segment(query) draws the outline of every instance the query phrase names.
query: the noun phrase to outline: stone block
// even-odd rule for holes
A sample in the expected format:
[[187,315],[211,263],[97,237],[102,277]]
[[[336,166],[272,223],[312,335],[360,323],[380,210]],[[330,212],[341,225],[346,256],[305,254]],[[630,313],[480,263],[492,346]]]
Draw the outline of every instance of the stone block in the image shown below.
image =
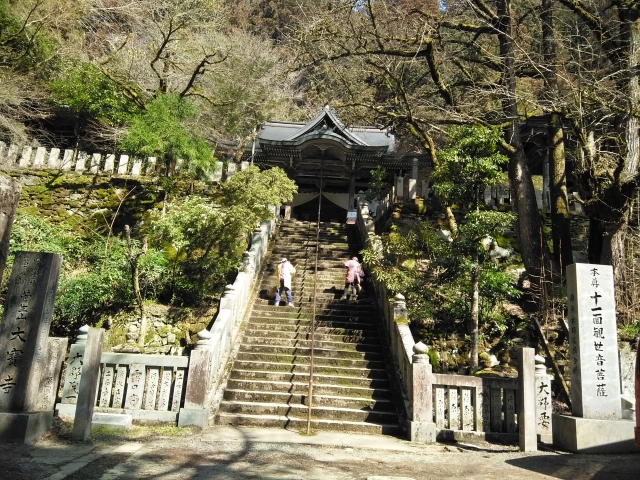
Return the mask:
[[189,409],[191,408],[180,408],[178,416],[178,427],[195,426],[199,427],[204,431],[208,426],[209,413],[209,409],[205,408]]
[[93,153],[91,157],[90,162],[89,172],[92,174],[97,174],[99,171],[100,166],[102,158],[102,155],[99,153]]
[[30,146],[24,146],[22,152],[19,162],[19,167],[23,168],[27,168],[29,167],[31,163],[31,159],[33,152],[33,148]]
[[105,158],[104,172],[107,173],[111,173],[114,171],[115,159],[115,154],[107,154]]
[[417,180],[416,180],[412,178],[408,180],[408,195],[410,199],[415,199],[417,196]]
[[89,155],[85,152],[80,151],[77,156],[75,166],[75,171],[79,173],[85,172],[86,168],[86,163],[88,156]]
[[129,156],[124,154],[122,155],[120,155],[120,156],[118,164],[117,172],[119,175],[123,175],[127,174],[129,160]]
[[74,163],[74,150],[69,149],[65,149],[67,150],[64,150],[62,161],[60,165],[61,170],[66,171],[70,171]]
[[420,443],[436,443],[437,431],[435,423],[431,422],[423,422],[407,421],[407,433],[411,442]]
[[156,164],[157,162],[156,157],[148,157],[146,167],[145,174],[149,176],[154,176],[156,172]]
[[131,175],[138,176],[142,174],[143,160],[140,158],[134,158],[133,163],[131,170]]
[[592,453],[596,454],[613,453],[638,453],[634,440],[634,430],[635,422],[627,420],[611,420],[593,419],[553,414],[552,418],[553,430],[553,445],[557,448],[574,453]]
[[51,428],[53,416],[53,411],[48,411],[44,412],[32,412],[12,413],[0,412],[0,443],[29,443],[35,440]]
[[398,199],[403,199],[404,197],[404,177],[397,177],[396,182],[396,194]]
[[50,151],[48,159],[47,166],[54,169],[59,169],[61,165],[60,160],[60,149],[58,148],[52,148]]
[[44,147],[37,147],[36,152],[33,164],[34,167],[43,167],[45,164],[46,148]]
[[94,412],[92,419],[92,428],[98,426],[103,426],[120,429],[127,429],[131,427],[133,418],[132,414],[122,414],[108,413]]

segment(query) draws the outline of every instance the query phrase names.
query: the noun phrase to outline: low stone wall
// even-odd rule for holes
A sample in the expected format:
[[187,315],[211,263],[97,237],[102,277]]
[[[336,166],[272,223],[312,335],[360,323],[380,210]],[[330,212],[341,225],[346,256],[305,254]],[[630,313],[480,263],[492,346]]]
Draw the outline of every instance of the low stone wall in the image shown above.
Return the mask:
[[[163,162],[155,157],[140,158],[124,153],[90,153],[68,149],[24,146],[0,142],[0,166],[30,170],[40,170],[47,169],[62,172],[74,172],[79,174],[131,176],[133,177],[146,176],[166,175],[165,166]],[[229,163],[225,172],[223,168],[223,162],[216,162],[215,167],[209,174],[209,182],[219,182],[231,176],[236,170],[236,164]],[[174,173],[180,173],[184,161],[178,158]],[[242,162],[239,168],[244,169],[248,166],[250,162]]]
[[[189,378],[193,379],[187,386],[184,408],[179,411],[178,426],[196,425],[204,429],[209,426],[209,418],[216,413],[210,409],[214,402],[214,397],[224,379],[226,369],[231,353],[237,342],[241,326],[251,300],[251,293],[267,251],[269,242],[275,232],[276,220],[262,222],[254,231],[249,248],[243,255],[243,261],[236,279],[232,285],[228,285],[220,301],[220,308],[211,328],[198,333],[199,340],[191,354],[189,370]],[[280,209],[273,207],[274,216]]]

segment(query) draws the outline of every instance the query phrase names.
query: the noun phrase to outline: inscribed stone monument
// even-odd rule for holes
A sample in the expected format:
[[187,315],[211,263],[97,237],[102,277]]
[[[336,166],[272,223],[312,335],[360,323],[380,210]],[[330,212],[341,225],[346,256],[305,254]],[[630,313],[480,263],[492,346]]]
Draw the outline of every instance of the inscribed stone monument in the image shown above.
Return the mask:
[[9,282],[3,321],[0,326],[0,411],[9,412],[26,412],[38,410],[39,389],[41,373],[44,368],[44,356],[46,351],[51,317],[61,261],[61,256],[49,253],[20,252],[16,253],[13,269]]
[[593,419],[614,420],[621,419],[620,385],[614,288],[612,267],[607,265],[587,264],[574,264],[567,267],[567,282],[569,331],[571,368],[571,382],[572,412],[574,416]]

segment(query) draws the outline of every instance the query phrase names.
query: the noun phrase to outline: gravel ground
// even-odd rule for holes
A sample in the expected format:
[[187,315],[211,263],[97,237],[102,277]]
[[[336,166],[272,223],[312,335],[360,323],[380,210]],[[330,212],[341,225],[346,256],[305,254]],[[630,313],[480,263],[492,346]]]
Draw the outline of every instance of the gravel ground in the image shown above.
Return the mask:
[[3,445],[0,460],[0,478],[9,480],[72,479],[76,480],[155,479],[231,479],[235,480],[256,479],[368,479],[372,477],[415,479],[565,479],[570,480],[593,479],[638,480],[640,476],[640,455],[577,455],[551,451],[522,454],[514,446],[485,443],[470,445],[462,444],[408,445],[399,450],[304,444],[217,440],[209,434],[185,433],[176,429],[167,437],[166,432],[149,429],[138,429],[127,433],[97,432],[90,442],[76,443],[68,441],[64,435],[49,435],[31,445]]

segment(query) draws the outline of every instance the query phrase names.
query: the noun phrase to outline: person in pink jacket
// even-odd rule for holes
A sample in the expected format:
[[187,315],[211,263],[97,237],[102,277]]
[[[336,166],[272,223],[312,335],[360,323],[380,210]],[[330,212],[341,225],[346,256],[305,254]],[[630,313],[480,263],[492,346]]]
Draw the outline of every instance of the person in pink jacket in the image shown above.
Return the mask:
[[345,281],[345,285],[344,292],[340,300],[346,300],[349,294],[350,288],[352,292],[351,300],[357,300],[357,286],[360,282],[360,276],[362,269],[361,265],[358,261],[357,257],[352,257],[351,259],[346,261],[344,265],[347,270]]

